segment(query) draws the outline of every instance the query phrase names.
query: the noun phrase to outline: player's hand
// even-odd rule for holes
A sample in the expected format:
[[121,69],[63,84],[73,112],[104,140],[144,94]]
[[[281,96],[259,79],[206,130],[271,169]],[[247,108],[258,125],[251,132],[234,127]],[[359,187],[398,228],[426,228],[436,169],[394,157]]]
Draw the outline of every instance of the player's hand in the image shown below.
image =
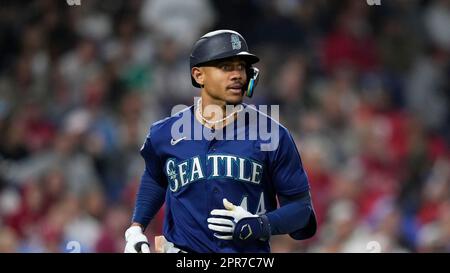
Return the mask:
[[[252,214],[240,206],[237,206],[233,204],[226,199],[222,199],[225,209],[215,209],[211,211],[212,217],[208,218],[208,228],[213,231],[216,238],[225,240],[246,241],[261,239],[259,240],[267,240],[270,235],[270,228],[267,218]],[[234,219],[232,221],[228,218]]]
[[142,229],[140,226],[131,226],[126,230],[125,235],[126,244],[125,248],[124,253],[150,253],[150,246],[148,242],[147,237],[143,234]]

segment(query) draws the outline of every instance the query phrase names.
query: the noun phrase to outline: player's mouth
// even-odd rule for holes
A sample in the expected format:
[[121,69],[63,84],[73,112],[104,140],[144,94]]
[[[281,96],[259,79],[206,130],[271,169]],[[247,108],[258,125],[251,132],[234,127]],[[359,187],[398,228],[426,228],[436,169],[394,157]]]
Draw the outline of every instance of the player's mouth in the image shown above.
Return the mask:
[[243,84],[237,83],[233,83],[235,84],[232,84],[228,86],[227,85],[227,90],[229,90],[233,93],[237,94],[241,94],[242,92]]

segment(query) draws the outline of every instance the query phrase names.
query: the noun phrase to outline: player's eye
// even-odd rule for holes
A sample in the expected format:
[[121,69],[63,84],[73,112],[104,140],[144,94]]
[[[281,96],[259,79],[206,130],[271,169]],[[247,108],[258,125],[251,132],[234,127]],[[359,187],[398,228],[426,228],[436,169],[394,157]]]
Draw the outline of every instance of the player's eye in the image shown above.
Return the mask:
[[243,64],[222,64],[218,66],[224,71],[228,71],[227,72],[235,70],[240,71],[246,70],[245,69],[245,65]]
[[220,67],[222,70],[227,71],[231,71],[233,68],[233,66],[229,64],[221,64]]

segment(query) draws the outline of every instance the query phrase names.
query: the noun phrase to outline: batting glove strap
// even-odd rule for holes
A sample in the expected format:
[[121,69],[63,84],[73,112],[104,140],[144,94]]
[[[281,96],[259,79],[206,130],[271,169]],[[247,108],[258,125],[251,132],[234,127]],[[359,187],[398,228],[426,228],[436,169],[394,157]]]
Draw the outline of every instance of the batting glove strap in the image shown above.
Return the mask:
[[[149,252],[150,246],[146,237],[143,233],[141,228],[138,226],[131,226],[126,230],[125,235],[126,245],[124,253],[136,253]],[[143,246],[145,245],[146,247]]]
[[236,223],[233,233],[233,241],[253,241],[257,240],[266,241],[270,238],[270,224],[267,217],[264,215],[257,217],[249,217],[243,218]]

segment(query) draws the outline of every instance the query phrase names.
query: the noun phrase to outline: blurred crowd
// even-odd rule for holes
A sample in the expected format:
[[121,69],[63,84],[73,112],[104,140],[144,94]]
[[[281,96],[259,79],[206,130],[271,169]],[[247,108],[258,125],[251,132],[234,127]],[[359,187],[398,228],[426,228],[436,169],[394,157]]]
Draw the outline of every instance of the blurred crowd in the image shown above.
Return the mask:
[[[271,243],[274,252],[450,252],[450,61],[450,0],[399,0],[381,1],[381,6],[370,6],[363,0],[334,1],[330,0],[188,0],[81,0],[81,6],[69,6],[66,1],[46,0],[2,0],[0,4],[0,252],[122,252],[124,248],[124,232],[130,223],[136,192],[144,166],[139,150],[145,139],[150,124],[170,114],[172,107],[178,104],[191,105],[200,91],[190,85],[189,55],[193,42],[206,32],[222,28],[235,30],[243,34],[252,52],[260,57],[261,79],[250,104],[280,104],[280,120],[293,134],[309,177],[319,226],[316,236],[306,241],[296,241],[287,236],[273,236]],[[162,217],[161,210],[146,231],[150,241],[161,232]]]

